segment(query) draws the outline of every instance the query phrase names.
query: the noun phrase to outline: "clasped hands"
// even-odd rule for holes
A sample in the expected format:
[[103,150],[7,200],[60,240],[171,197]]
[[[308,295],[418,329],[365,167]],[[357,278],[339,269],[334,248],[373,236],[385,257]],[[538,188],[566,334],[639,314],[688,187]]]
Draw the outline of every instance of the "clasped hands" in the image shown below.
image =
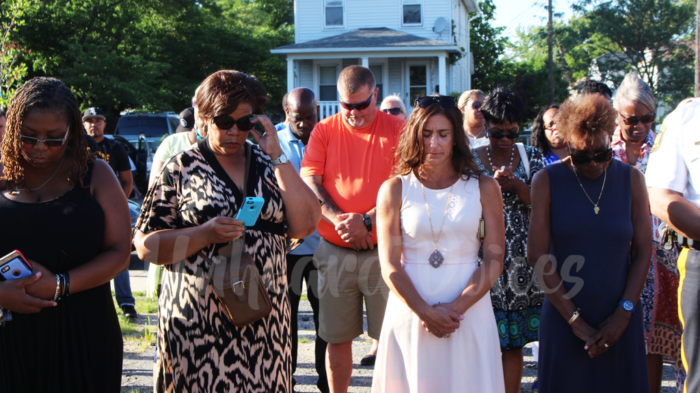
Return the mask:
[[455,332],[460,326],[460,322],[465,318],[457,311],[452,303],[439,303],[425,309],[426,310],[419,315],[423,327],[430,333],[439,338],[447,338],[450,334]]
[[374,244],[373,239],[374,235],[368,231],[362,215],[357,213],[346,213],[337,215],[337,219],[342,220],[335,226],[335,230],[338,232],[339,236],[355,250],[359,250],[374,249]]
[[505,167],[501,167],[491,166],[494,173],[493,177],[498,183],[502,191],[507,191],[515,189],[524,183],[514,175],[513,171],[511,166]]
[[627,326],[631,317],[630,313],[618,307],[614,313],[599,325],[598,329],[592,327],[585,322],[582,317],[576,319],[571,326],[575,335],[586,342],[584,348],[592,359],[606,352],[617,342]]

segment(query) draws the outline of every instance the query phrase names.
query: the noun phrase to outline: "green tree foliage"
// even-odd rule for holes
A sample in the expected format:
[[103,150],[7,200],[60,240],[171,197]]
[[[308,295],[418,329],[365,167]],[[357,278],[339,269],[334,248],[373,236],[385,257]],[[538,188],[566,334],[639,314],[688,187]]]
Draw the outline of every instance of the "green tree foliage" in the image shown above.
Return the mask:
[[25,12],[29,4],[27,0],[11,0],[0,3],[0,109],[6,108],[13,96],[18,86],[22,81],[27,72],[27,68],[24,63],[18,62],[21,52],[21,47],[16,40],[17,29],[25,23]]
[[[500,82],[502,70],[504,66],[501,58],[505,51],[507,39],[501,36],[501,34],[505,28],[491,26],[494,20],[495,6],[492,0],[480,0],[479,4],[482,14],[478,17],[473,19],[470,24],[470,49],[472,53],[474,61],[474,72],[472,76],[472,88],[487,91],[491,90],[494,86]],[[469,13],[470,18],[477,15],[474,13]]]
[[109,125],[113,127],[120,112],[128,109],[153,111],[170,110],[177,112],[188,106],[196,88],[206,76],[220,69],[235,69],[256,75],[267,88],[271,98],[282,97],[286,84],[286,68],[283,60],[270,54],[269,49],[293,42],[293,28],[290,22],[291,4],[282,0],[146,0],[46,0],[29,9],[27,17],[31,22],[19,29],[21,44],[30,51],[23,60],[32,66],[28,76],[48,75],[60,78],[75,92],[84,107],[99,106],[107,112]]

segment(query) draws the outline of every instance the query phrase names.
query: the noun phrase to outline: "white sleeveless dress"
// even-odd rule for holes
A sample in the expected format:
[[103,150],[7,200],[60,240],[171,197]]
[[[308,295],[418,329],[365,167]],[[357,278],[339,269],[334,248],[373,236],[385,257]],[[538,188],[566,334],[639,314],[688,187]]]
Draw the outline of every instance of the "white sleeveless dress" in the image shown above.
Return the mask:
[[[499,339],[490,297],[488,292],[465,313],[458,329],[447,338],[439,338],[426,331],[417,315],[392,292],[389,297],[380,337],[372,388],[373,393],[461,392],[496,393],[505,392]],[[412,175],[400,176],[402,183],[402,206],[400,211],[403,249],[402,264],[417,291],[428,304],[433,305],[439,302],[450,302],[459,296],[478,267],[477,258],[480,242],[477,238],[478,224],[482,214],[478,179],[460,180],[455,183],[438,249],[445,258],[443,264],[437,268],[430,266],[428,259],[433,250],[431,229],[420,182]],[[435,236],[440,230],[450,189],[432,190],[425,187],[425,193],[430,209]]]

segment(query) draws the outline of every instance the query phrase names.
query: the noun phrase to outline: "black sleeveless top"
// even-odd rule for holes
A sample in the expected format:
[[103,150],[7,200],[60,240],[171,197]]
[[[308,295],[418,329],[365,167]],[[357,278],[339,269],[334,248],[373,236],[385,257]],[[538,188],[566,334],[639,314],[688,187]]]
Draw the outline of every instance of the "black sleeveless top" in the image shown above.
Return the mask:
[[[95,288],[71,295],[59,301],[58,306],[45,308],[34,314],[13,313],[13,320],[0,329],[0,379],[4,391],[13,392],[119,392],[121,384],[122,352],[121,333],[108,282]],[[92,195],[89,186],[94,167],[90,166],[83,187],[78,184],[58,198],[40,203],[28,203],[13,201],[0,194],[0,257],[18,249],[28,259],[38,262],[54,273],[63,273],[89,262],[99,254],[105,231],[105,218],[101,207]]]

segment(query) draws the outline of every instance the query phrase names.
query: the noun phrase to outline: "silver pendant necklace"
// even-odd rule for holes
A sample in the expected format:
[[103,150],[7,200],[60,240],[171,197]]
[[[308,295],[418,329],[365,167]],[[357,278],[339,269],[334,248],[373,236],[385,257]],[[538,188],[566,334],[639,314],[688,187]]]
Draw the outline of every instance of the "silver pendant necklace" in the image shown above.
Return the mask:
[[607,174],[607,169],[605,170],[604,179],[600,194],[597,202],[594,203],[588,194],[580,181],[576,171],[576,167],[572,164],[573,170],[578,182],[583,190],[586,196],[589,200],[594,206],[594,211],[596,215],[599,214],[600,208],[598,205],[600,202],[604,188],[606,180]]
[[55,176],[62,165],[63,160],[64,162],[65,155],[64,155],[61,160],[58,166],[52,175],[48,180],[38,187],[34,188],[27,188],[23,189],[15,188],[15,190],[10,191],[9,194],[14,196],[18,195],[23,191],[35,191],[40,189],[50,182]]
[[438,268],[444,261],[444,257],[438,249],[438,243],[442,233],[446,217],[449,209],[454,182],[450,188],[450,192],[447,199],[445,211],[441,226],[440,231],[437,238],[435,238],[429,207],[425,193],[423,184],[419,179],[425,202],[429,220],[432,235],[433,239],[433,244],[434,250],[429,256],[428,260],[431,266]]
[[[493,171],[494,166],[491,159],[490,154],[490,146],[487,146],[486,150],[490,168],[487,168],[491,171]],[[511,151],[511,156],[509,165],[512,169],[512,166],[514,158],[514,150],[515,152],[514,146],[512,146]],[[506,169],[503,167],[501,167],[501,170]]]

